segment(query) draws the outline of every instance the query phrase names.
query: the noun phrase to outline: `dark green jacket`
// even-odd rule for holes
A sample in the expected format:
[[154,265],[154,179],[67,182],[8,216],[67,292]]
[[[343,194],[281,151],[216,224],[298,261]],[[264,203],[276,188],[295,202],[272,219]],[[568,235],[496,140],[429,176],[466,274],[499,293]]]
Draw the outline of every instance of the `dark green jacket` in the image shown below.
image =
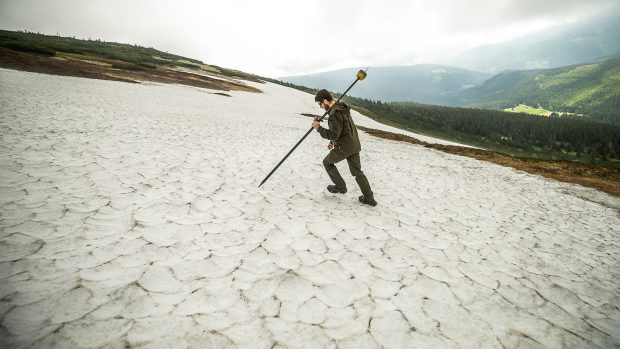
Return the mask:
[[360,152],[361,147],[356,127],[351,117],[349,106],[342,102],[335,103],[329,112],[328,124],[329,128],[324,128],[321,126],[317,129],[322,138],[331,140],[334,144],[334,149],[339,149],[347,155],[354,154]]

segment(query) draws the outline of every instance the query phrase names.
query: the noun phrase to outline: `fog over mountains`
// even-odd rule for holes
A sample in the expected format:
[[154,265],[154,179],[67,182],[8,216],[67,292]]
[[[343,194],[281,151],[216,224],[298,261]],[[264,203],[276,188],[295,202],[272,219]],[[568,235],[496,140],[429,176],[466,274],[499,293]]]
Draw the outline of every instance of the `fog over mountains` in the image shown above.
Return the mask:
[[500,44],[480,47],[456,54],[436,62],[437,63],[485,72],[496,73],[506,70],[516,70],[550,68],[560,67],[575,64],[594,62],[620,57],[620,10],[590,18],[589,20],[525,36],[516,40]]
[[[369,72],[371,78],[356,86],[356,90],[350,93],[354,96],[385,101],[393,101],[414,100],[432,104],[452,105],[455,98],[463,90],[480,84],[492,76],[492,74],[440,65],[420,64],[420,65],[396,67],[372,67]],[[333,91],[344,91],[350,83],[351,77],[357,72],[358,68],[349,68],[339,70],[309,75],[289,77],[282,78],[284,81],[300,85],[317,88],[326,88]]]
[[[620,11],[610,13],[541,33],[529,35],[506,43],[480,47],[446,57],[431,64],[419,64],[411,66],[385,67],[370,67],[369,78],[352,92],[353,96],[386,101],[413,101],[430,104],[453,105],[466,105],[460,94],[467,89],[481,85],[488,79],[505,70],[546,69],[593,62],[599,62],[620,57],[620,19]],[[349,83],[350,78],[359,67],[307,75],[282,77],[282,81],[315,88],[325,88],[335,91],[343,91]]]

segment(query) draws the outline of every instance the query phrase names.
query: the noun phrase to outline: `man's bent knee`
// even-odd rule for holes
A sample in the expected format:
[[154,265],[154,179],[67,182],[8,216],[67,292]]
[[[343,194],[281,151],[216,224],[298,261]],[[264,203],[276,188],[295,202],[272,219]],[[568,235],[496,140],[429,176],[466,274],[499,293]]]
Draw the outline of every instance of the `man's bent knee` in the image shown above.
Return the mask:
[[328,157],[325,157],[323,160],[323,166],[326,168],[330,168],[328,167],[335,165],[330,161],[329,161]]
[[364,176],[364,175],[363,171],[359,170],[361,171],[350,171],[352,176],[354,177],[363,176]]

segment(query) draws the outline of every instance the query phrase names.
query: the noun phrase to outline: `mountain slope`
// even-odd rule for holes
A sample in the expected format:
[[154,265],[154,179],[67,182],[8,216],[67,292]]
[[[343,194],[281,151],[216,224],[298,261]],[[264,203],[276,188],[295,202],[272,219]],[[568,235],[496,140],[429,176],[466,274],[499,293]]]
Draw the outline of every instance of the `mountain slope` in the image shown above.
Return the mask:
[[206,64],[198,60],[176,55],[150,48],[133,45],[95,40],[86,40],[57,36],[23,32],[0,30],[0,67],[51,74],[75,76],[138,83],[142,80],[163,83],[177,83],[206,88],[224,90],[237,89],[259,91],[255,88],[250,88],[239,80],[261,82],[263,78],[239,71]]
[[[310,121],[298,113],[318,111],[312,95],[269,83],[260,86],[265,93],[230,92],[232,98],[206,93],[204,89],[172,84],[133,84],[0,69],[0,126],[3,142],[0,151],[0,247],[1,337],[5,348],[142,347],[215,348],[332,347],[352,348],[405,347],[542,347],[617,348],[620,344],[617,303],[620,293],[617,286],[620,246],[618,198],[591,189],[555,181],[489,163],[413,145],[379,139],[360,132],[363,165],[380,205],[370,208],[357,202],[359,191],[344,162],[337,164],[350,187],[345,195],[332,195],[323,188],[330,182],[322,164],[327,142],[314,132],[259,190],[260,181],[309,127]],[[371,121],[353,112],[357,125],[373,126]]]
[[460,94],[458,104],[486,108],[504,109],[521,103],[533,106],[540,106],[550,110],[584,114],[597,119],[616,123],[620,123],[620,59],[615,59],[600,63],[576,65],[560,68],[517,71],[505,71],[486,81],[482,85],[464,91]]
[[[372,67],[369,71],[369,77],[363,83],[358,85],[350,94],[357,97],[387,101],[415,101],[430,104],[439,104],[450,105],[454,104],[454,97],[467,88],[481,83],[492,75],[469,70],[439,65],[422,64],[412,66],[388,67]],[[325,88],[329,90],[341,92],[345,90],[358,68],[348,68],[339,70],[309,75],[284,77],[280,80],[291,83],[316,88]]]

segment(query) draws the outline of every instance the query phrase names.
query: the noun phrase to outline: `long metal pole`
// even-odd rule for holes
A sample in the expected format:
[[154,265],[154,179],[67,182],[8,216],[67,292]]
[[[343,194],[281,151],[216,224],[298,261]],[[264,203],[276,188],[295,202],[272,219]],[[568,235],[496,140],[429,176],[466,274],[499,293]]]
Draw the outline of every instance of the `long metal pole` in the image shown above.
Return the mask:
[[[275,167],[263,180],[258,187],[262,186],[278,168],[288,157],[303,141],[310,133],[314,129],[311,127],[306,133],[295,145],[286,155]],[[360,70],[357,74],[356,79],[345,91],[337,100],[336,103],[340,101],[340,100],[359,80],[363,80],[366,76],[366,71]],[[328,115],[332,107],[331,107],[316,121],[322,121],[324,117]]]

